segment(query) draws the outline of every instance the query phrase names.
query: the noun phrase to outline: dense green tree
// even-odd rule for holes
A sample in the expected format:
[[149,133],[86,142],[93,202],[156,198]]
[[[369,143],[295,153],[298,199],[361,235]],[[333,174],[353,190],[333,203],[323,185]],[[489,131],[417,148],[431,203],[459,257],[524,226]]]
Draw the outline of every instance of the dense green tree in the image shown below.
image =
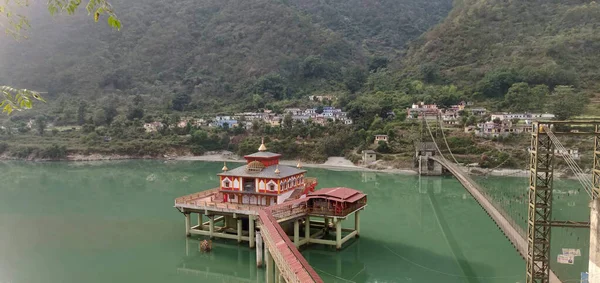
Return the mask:
[[380,70],[381,69],[386,68],[389,62],[389,60],[387,57],[381,56],[375,56],[371,58],[371,59],[368,67],[370,72],[376,72]]
[[379,141],[378,144],[377,148],[377,152],[384,153],[390,153],[391,151],[391,150],[388,143],[384,141]]
[[118,112],[116,102],[112,102],[107,105],[106,104],[103,108],[105,116],[105,121],[107,125],[109,125],[113,122],[114,118],[118,115]]
[[97,109],[94,113],[93,120],[95,125],[98,126],[105,125],[107,122],[106,114],[104,109]]
[[85,116],[87,108],[87,103],[84,101],[80,101],[78,106],[77,115],[77,121],[78,125],[83,125],[85,122]]
[[185,93],[179,93],[173,98],[172,103],[172,109],[179,111],[184,111],[186,107],[190,104],[191,100],[191,96],[189,94]]
[[357,67],[352,67],[354,68],[347,69],[344,73],[344,83],[349,91],[352,93],[356,92],[361,89],[365,82],[366,82],[367,76],[366,72],[363,70]]
[[433,83],[437,82],[440,78],[439,67],[437,64],[433,63],[425,63],[420,66],[420,79],[427,83]]
[[545,85],[538,85],[533,87],[526,83],[514,83],[509,89],[504,99],[503,110],[506,110],[516,112],[524,112],[539,111],[544,108],[546,97],[549,93],[549,88]]
[[41,116],[37,116],[35,120],[35,124],[37,131],[40,136],[43,136],[47,125],[46,117],[39,115]]
[[570,86],[557,86],[550,97],[551,102],[549,107],[549,111],[555,115],[557,120],[566,120],[574,116],[582,114],[584,107],[587,102],[587,98],[580,93],[576,92],[574,88]]
[[286,131],[290,131],[292,129],[293,125],[293,119],[291,113],[288,113],[284,116],[282,126]]

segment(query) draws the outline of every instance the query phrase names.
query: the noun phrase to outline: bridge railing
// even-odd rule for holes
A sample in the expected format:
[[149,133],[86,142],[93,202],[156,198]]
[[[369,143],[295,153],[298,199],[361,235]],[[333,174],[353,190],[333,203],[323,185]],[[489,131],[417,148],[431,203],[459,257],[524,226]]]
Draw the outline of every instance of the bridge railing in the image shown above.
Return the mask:
[[446,167],[450,170],[455,171],[454,173],[460,174],[462,178],[474,185],[472,186],[485,196],[488,201],[504,218],[522,237],[526,237],[526,232],[524,228],[516,222],[512,216],[504,209],[500,203],[494,201],[494,197],[473,179],[457,165],[447,160],[448,159],[438,157],[437,159],[444,162]]
[[281,228],[274,217],[269,210],[261,210],[259,213],[259,225],[264,242],[276,265],[279,269],[286,282],[299,283],[308,283],[312,282],[319,283],[324,282],[316,273],[313,268],[309,265],[299,252],[293,243],[289,239],[286,233]]

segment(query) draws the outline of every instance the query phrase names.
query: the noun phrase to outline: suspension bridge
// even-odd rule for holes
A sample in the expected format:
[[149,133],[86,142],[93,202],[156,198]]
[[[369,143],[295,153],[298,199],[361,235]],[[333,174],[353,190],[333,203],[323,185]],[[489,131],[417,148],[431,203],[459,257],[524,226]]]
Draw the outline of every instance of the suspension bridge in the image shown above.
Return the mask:
[[[443,171],[452,174],[476,200],[502,231],[526,261],[526,283],[536,283],[563,282],[550,268],[551,227],[574,228],[590,228],[589,282],[600,282],[600,256],[597,246],[600,239],[598,222],[600,207],[598,196],[600,192],[600,121],[559,121],[535,122],[532,127],[529,167],[529,180],[527,214],[527,231],[520,226],[501,205],[488,194],[486,189],[469,176],[469,172],[457,161],[449,145],[444,132],[442,121],[438,116],[433,126],[424,116],[422,131],[426,130],[428,138],[423,138],[423,131],[420,140],[416,145],[416,159],[419,173],[423,175],[434,175]],[[593,136],[594,140],[592,179],[569,154],[562,154],[563,159],[591,200],[590,221],[554,220],[552,214],[554,163],[555,148],[560,152],[568,152],[557,136]],[[568,125],[578,125],[593,131],[583,131],[555,132],[553,127],[564,127]],[[453,161],[448,160],[438,145],[442,144]],[[441,140],[436,140],[436,136],[441,136]],[[437,135],[438,129],[441,135]]]

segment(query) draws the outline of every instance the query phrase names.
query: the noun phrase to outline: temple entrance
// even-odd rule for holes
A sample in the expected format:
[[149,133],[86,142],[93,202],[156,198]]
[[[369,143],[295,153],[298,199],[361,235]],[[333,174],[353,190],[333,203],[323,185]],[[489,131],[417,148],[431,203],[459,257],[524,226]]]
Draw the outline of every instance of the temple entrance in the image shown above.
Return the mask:
[[256,192],[256,183],[254,178],[244,178],[243,181],[243,191],[246,192]]

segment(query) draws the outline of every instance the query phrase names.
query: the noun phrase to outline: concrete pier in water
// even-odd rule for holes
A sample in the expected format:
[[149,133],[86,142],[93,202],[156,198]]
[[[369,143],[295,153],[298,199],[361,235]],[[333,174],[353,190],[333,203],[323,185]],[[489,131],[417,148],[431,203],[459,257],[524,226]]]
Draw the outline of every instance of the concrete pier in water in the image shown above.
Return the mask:
[[[344,188],[327,188],[310,193],[307,197],[288,201],[274,206],[245,205],[219,202],[221,198],[217,190],[210,190],[179,198],[175,202],[175,206],[185,217],[185,236],[198,235],[235,240],[239,242],[248,241],[250,249],[256,247],[257,267],[266,266],[266,282],[323,282],[298,251],[298,247],[309,244],[321,244],[334,246],[340,250],[346,242],[360,235],[360,211],[366,207],[366,195],[355,190]],[[354,228],[342,228],[342,222],[354,214]],[[192,227],[190,214],[197,214],[198,223]],[[335,240],[325,240],[323,236],[335,232]],[[282,226],[293,226],[291,236],[285,232]],[[209,221],[202,223],[205,214]]]

